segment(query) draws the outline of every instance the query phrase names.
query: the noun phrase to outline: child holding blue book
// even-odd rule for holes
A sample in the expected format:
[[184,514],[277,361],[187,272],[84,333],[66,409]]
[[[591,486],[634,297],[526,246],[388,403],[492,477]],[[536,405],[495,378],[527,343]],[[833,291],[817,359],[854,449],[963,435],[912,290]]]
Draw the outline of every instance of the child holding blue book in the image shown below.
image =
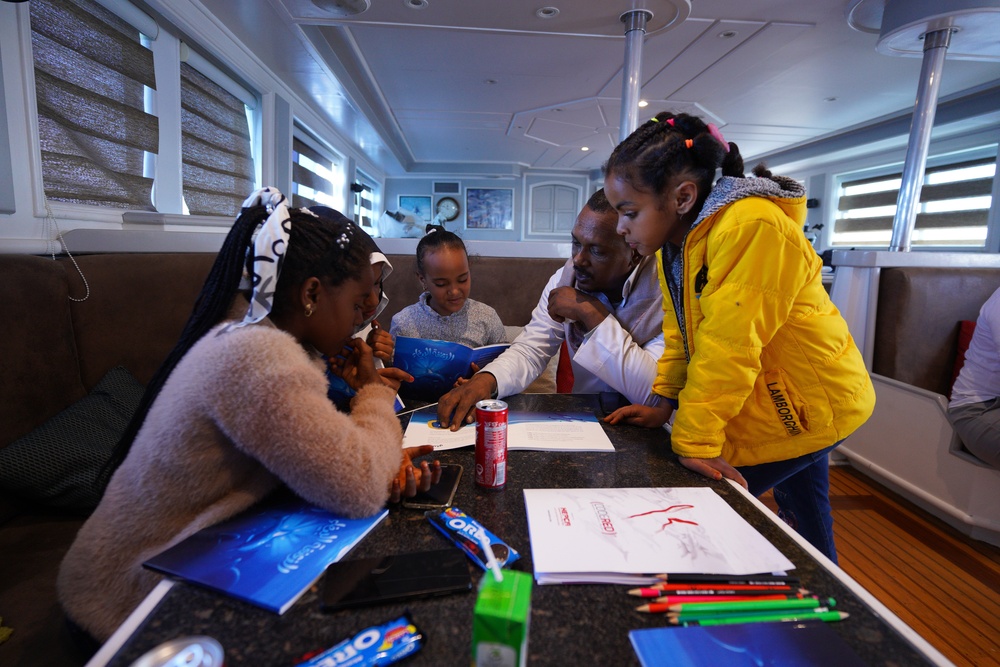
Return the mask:
[[390,332],[394,336],[433,339],[460,343],[473,348],[507,342],[504,328],[499,316],[492,307],[469,298],[472,282],[466,247],[459,236],[439,226],[429,226],[429,231],[418,243],[416,251],[417,276],[424,290],[417,302],[403,309],[392,318]]

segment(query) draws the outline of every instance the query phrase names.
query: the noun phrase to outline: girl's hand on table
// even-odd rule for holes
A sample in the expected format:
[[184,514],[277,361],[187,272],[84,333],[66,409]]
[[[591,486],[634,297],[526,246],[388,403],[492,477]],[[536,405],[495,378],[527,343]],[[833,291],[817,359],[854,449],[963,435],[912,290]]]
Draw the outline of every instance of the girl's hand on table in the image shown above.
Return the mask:
[[605,417],[604,421],[610,424],[626,423],[626,424],[642,426],[648,428],[659,428],[669,420],[673,412],[673,407],[665,402],[658,406],[650,406],[635,404],[622,407],[617,409]]
[[391,483],[389,503],[398,503],[404,498],[414,497],[418,492],[425,492],[440,479],[441,473],[440,461],[436,460],[432,462],[422,461],[417,467],[412,460],[417,457],[432,453],[434,449],[433,445],[424,445],[417,447],[403,448],[403,456],[398,473]]
[[744,477],[724,459],[719,457],[705,459],[701,458],[679,457],[680,463],[689,469],[702,475],[717,481],[724,478],[733,480],[748,490],[748,485]]

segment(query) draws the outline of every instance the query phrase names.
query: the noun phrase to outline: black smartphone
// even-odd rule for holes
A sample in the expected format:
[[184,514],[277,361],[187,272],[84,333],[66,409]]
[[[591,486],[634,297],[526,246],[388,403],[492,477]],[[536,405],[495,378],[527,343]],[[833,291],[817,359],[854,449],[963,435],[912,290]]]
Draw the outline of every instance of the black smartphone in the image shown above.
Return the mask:
[[331,564],[326,570],[321,591],[321,610],[334,611],[345,608],[471,591],[472,581],[467,558],[462,551],[452,548],[439,550],[407,553],[396,555],[343,561]]
[[414,497],[402,499],[402,503],[404,507],[416,509],[443,509],[451,506],[463,472],[463,466],[456,464],[442,464],[441,469],[441,476],[437,483],[425,492],[418,492]]

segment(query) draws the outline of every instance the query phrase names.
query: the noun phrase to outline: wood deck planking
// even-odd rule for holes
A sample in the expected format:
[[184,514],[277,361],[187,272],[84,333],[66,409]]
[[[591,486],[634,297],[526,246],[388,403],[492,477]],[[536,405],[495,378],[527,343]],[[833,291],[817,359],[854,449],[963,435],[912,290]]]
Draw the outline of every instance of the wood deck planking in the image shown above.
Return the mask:
[[[1000,667],[1000,549],[965,536],[849,466],[833,466],[830,473],[831,487],[830,493],[840,567],[950,660],[960,667]],[[768,493],[761,499],[773,510],[776,506]]]

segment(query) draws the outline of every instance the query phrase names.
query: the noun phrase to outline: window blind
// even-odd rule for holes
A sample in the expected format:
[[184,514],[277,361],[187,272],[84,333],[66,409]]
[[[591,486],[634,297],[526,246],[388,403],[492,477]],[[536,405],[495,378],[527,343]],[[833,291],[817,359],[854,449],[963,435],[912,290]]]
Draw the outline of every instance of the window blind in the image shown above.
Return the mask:
[[249,128],[245,103],[200,73],[187,63],[181,63],[181,107],[183,195],[190,213],[198,215],[219,215],[234,216],[238,214],[242,203],[254,189],[255,180]]
[[155,89],[152,52],[140,44],[138,31],[93,1],[57,2],[50,0],[31,0],[30,9],[35,82],[44,192],[49,200],[152,211],[152,178],[143,175],[144,154],[158,151],[158,119],[144,110],[145,88]]
[[354,221],[371,234],[374,234],[374,182],[363,172],[357,171],[357,180],[351,188],[354,193]]
[[[984,245],[995,167],[995,157],[989,157],[933,167],[926,170],[912,238],[914,245]],[[901,171],[881,176],[843,180],[840,185],[837,214],[832,237],[832,245],[873,246],[887,246],[891,238],[891,233],[901,179]]]
[[332,175],[334,168],[334,162],[310,146],[297,136],[293,136],[293,153],[292,176],[293,185],[292,204],[296,207],[308,207],[318,205],[330,206],[336,208],[333,204],[334,185],[332,181]]

